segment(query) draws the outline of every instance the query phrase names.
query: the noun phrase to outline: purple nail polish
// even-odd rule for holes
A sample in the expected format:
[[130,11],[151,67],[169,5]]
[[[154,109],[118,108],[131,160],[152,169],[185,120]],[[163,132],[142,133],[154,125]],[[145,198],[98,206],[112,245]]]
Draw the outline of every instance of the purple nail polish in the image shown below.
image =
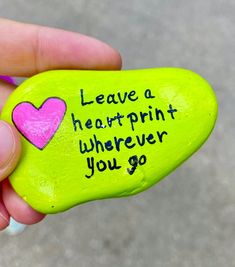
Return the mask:
[[6,76],[0,75],[0,80],[3,80],[10,83],[15,85],[15,82],[13,78],[9,76]]

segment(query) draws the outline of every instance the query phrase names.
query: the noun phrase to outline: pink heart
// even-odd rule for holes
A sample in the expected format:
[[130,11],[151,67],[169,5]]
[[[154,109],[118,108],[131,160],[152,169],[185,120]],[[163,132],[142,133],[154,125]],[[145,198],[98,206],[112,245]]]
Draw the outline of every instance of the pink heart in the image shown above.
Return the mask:
[[41,150],[47,145],[55,134],[59,127],[64,117],[66,110],[66,103],[61,99],[54,97],[52,97],[45,100],[43,104],[37,109],[32,103],[28,102],[22,102],[17,105],[14,109],[12,115],[12,120],[16,127],[26,139],[36,147]]

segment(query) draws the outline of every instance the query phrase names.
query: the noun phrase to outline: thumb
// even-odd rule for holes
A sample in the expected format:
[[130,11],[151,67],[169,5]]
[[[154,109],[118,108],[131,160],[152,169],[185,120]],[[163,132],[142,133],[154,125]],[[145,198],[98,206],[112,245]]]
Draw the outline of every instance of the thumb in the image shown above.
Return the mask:
[[[20,157],[21,147],[20,138],[18,133],[16,129],[12,126],[4,121],[0,120],[0,181],[7,177],[13,170],[15,167]],[[14,89],[15,87],[11,78],[10,77],[6,77],[0,76],[0,114],[1,112],[2,106],[3,108],[5,102]]]
[[14,169],[18,162],[20,157],[21,150],[21,146],[20,137],[16,129],[11,125],[2,120],[0,120],[0,181],[7,177]]

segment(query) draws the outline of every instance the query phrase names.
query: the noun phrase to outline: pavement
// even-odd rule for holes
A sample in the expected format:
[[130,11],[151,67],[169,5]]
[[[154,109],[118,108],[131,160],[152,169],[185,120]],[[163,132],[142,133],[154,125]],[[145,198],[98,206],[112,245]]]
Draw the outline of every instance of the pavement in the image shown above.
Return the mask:
[[127,198],[97,201],[78,206],[62,214],[49,216],[42,223],[27,228],[22,234],[13,237],[0,233],[0,267],[45,267],[49,266],[64,267],[199,267],[235,267],[235,140],[234,106],[235,100],[235,0],[164,0],[131,0],[127,1],[95,0],[55,0],[51,1],[39,0],[35,1],[19,0],[0,0],[0,17],[61,28],[76,31],[99,38],[117,48],[122,54],[125,69],[168,66],[176,66],[190,69],[197,72],[206,78],[214,88],[219,102],[219,116],[215,130],[206,144],[193,156],[179,168],[157,185],[138,195]]

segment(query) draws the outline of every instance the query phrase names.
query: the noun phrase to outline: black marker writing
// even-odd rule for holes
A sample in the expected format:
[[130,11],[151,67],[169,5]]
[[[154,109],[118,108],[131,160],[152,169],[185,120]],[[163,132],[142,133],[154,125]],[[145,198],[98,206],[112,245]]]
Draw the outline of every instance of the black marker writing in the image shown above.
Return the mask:
[[134,173],[137,168],[138,165],[141,165],[139,166],[146,164],[147,160],[147,157],[145,155],[141,155],[139,159],[137,156],[138,155],[133,155],[135,156],[130,157],[128,161],[129,163],[132,167],[131,169],[129,168],[127,168],[127,172],[131,175]]
[[95,168],[100,172],[102,172],[106,170],[107,169],[112,170],[110,171],[116,170],[121,168],[122,167],[118,165],[117,162],[116,158],[114,158],[111,160],[103,161],[105,160],[100,160],[96,162],[95,161],[94,157],[88,157],[87,160],[87,165],[88,169],[92,172],[88,175],[86,173],[85,177],[87,178],[91,178],[94,174],[95,172]]

